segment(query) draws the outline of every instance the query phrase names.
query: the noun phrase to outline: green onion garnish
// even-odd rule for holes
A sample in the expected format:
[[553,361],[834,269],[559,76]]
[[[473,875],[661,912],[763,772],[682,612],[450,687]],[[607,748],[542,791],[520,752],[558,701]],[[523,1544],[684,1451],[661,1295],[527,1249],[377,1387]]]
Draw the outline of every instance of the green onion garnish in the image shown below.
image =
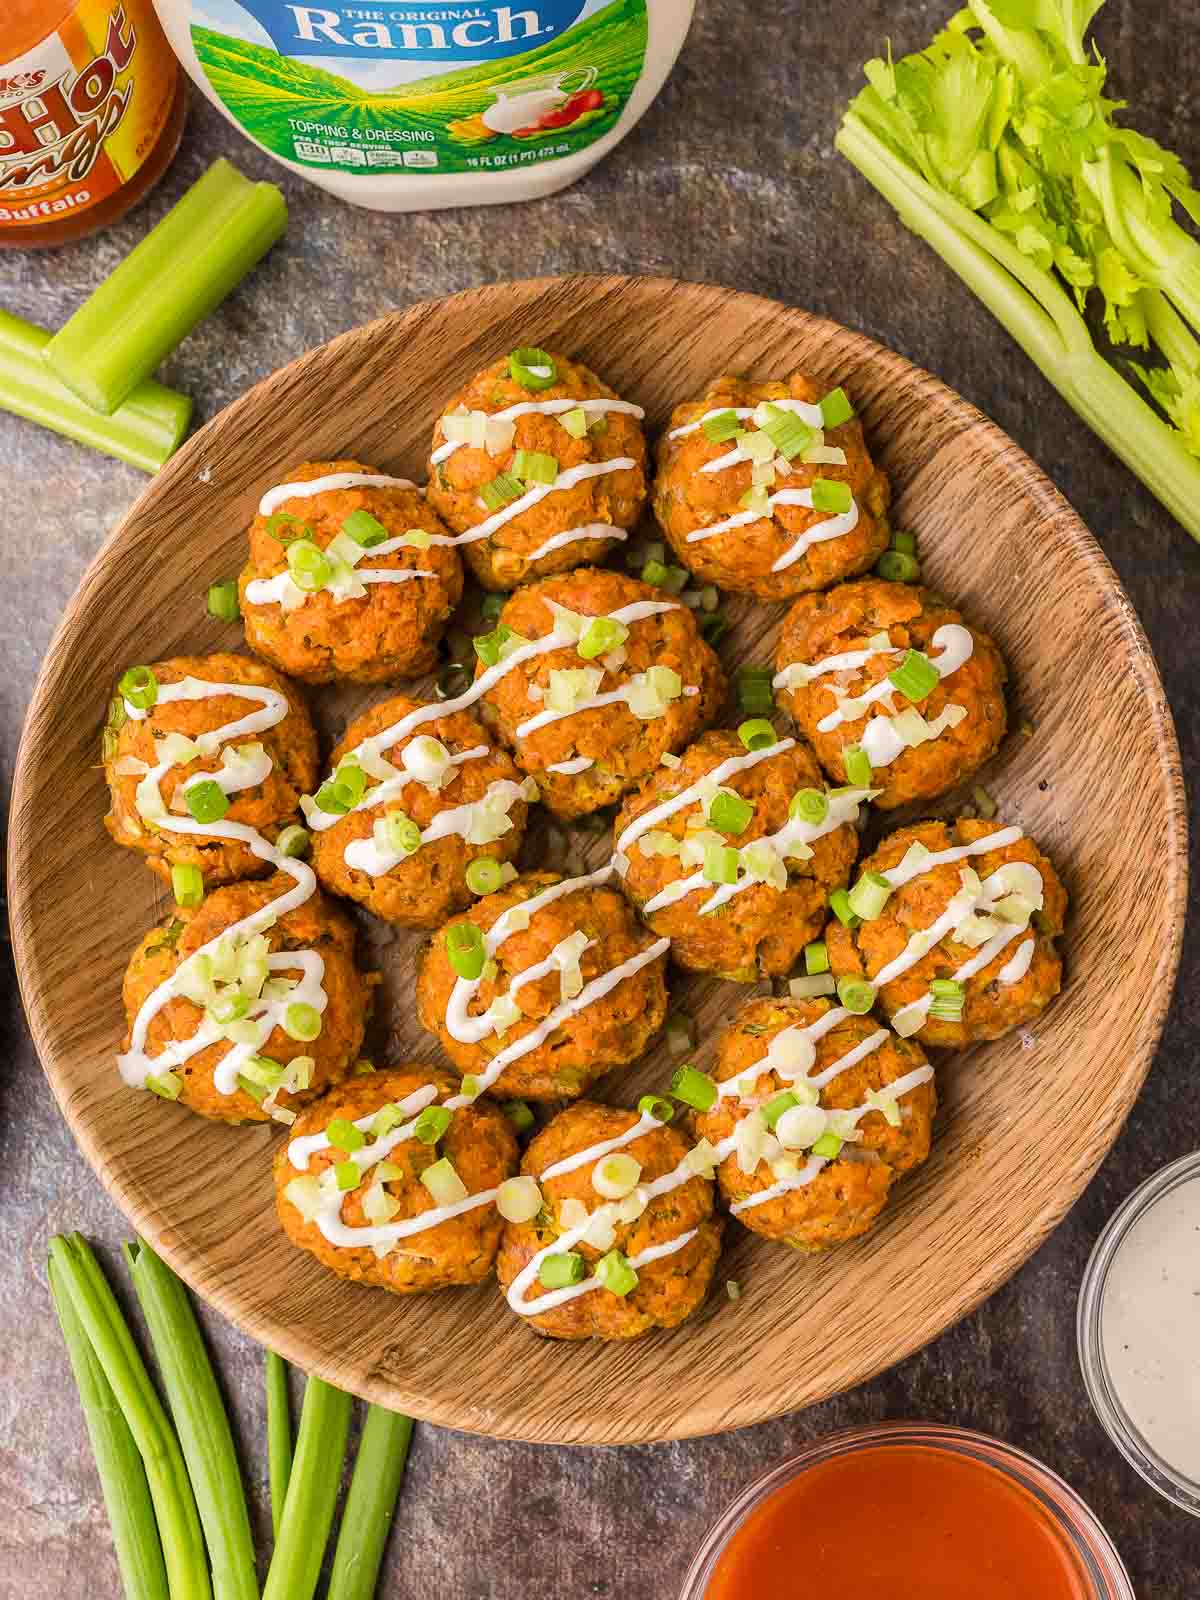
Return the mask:
[[469,862],[465,872],[465,880],[468,888],[476,895],[485,896],[494,892],[501,886],[503,879],[503,870],[501,862],[491,857],[482,857]]
[[178,1099],[182,1089],[182,1081],[173,1071],[166,1071],[160,1074],[148,1074],[145,1080],[145,1087],[161,1098],[172,1100]]
[[623,1253],[613,1248],[596,1263],[594,1275],[603,1288],[620,1297],[625,1297],[637,1287],[638,1276]]
[[115,732],[120,730],[125,724],[128,719],[124,700],[119,696],[115,696],[110,700],[105,724],[106,728]]
[[822,974],[829,970],[830,964],[827,947],[824,941],[814,941],[807,944],[804,951],[805,969],[807,976],[814,976]]
[[811,1154],[829,1159],[835,1159],[840,1151],[843,1142],[837,1135],[830,1133],[825,1133],[818,1138],[811,1148]]
[[733,409],[727,409],[705,418],[701,424],[702,431],[707,439],[714,443],[722,443],[732,439],[742,431],[741,421]]
[[527,1103],[522,1100],[512,1100],[502,1104],[502,1110],[518,1134],[522,1134],[532,1127],[535,1120],[533,1112]]
[[361,1180],[361,1173],[357,1164],[350,1160],[336,1163],[333,1169],[338,1189],[342,1191],[347,1191],[355,1188]]
[[237,580],[226,580],[210,586],[207,592],[207,609],[209,614],[216,619],[226,622],[233,622],[240,616],[240,610]]
[[675,1113],[675,1108],[665,1099],[652,1094],[642,1095],[637,1103],[637,1109],[641,1115],[650,1117],[661,1123],[666,1123],[671,1121]]
[[547,389],[555,383],[558,375],[555,360],[545,351],[536,347],[520,347],[512,352],[508,359],[509,371],[513,380],[524,388],[535,392]]
[[390,849],[398,855],[407,856],[418,850],[421,844],[421,831],[417,823],[401,810],[393,810],[385,813],[382,819],[384,833]]
[[582,1281],[585,1275],[585,1263],[583,1257],[573,1251],[559,1251],[546,1256],[540,1264],[538,1274],[540,1284],[547,1289],[556,1289],[565,1288]]
[[844,888],[839,888],[831,893],[829,900],[830,908],[841,924],[850,930],[857,928],[862,920],[855,914],[850,906],[848,891]]
[[230,799],[214,780],[209,779],[190,785],[185,791],[184,796],[188,811],[195,820],[201,823],[211,823],[220,821],[230,809]]
[[620,621],[607,617],[597,617],[591,620],[578,641],[577,652],[584,660],[594,659],[621,646],[629,636],[629,628]]
[[688,1063],[675,1069],[670,1082],[670,1093],[694,1110],[703,1113],[711,1109],[718,1099],[717,1086],[711,1077]]
[[209,1004],[208,1009],[214,1020],[223,1027],[240,1020],[248,1015],[251,1004],[251,997],[244,993],[231,993],[227,991],[218,999]]
[[204,888],[203,875],[200,868],[193,864],[176,864],[171,867],[172,892],[177,905],[184,908],[194,908],[200,905],[204,898]]
[[793,797],[789,807],[789,817],[793,820],[799,820],[810,826],[818,826],[825,821],[829,811],[829,797],[823,792],[814,788],[805,788],[798,791]]
[[342,809],[347,811],[358,805],[366,792],[367,776],[355,755],[351,754],[344,757],[339,763],[332,780],[332,787]]
[[707,819],[713,828],[725,833],[740,834],[748,826],[754,815],[754,806],[740,795],[722,792],[714,796],[708,811]]
[[811,485],[812,500],[814,509],[835,514],[844,514],[850,511],[852,503],[852,494],[849,484],[839,480],[816,478]]
[[581,406],[573,409],[561,415],[558,420],[563,428],[575,439],[581,439],[586,436],[588,429],[587,414]]
[[667,578],[669,570],[665,563],[653,558],[646,561],[642,568],[641,575],[642,580],[653,587],[661,587]]
[[494,512],[522,497],[525,492],[524,486],[514,475],[504,472],[480,488],[480,495],[487,509]]
[[920,566],[914,556],[897,549],[889,549],[882,554],[876,564],[875,570],[883,580],[905,583],[916,582],[920,576]]
[[859,745],[851,745],[843,748],[842,754],[849,786],[860,788],[867,788],[871,787],[872,769],[870,760],[865,750]]
[[342,800],[336,782],[331,780],[321,785],[314,796],[315,803],[319,810],[327,814],[344,814],[352,808],[350,803]]
[[314,531],[310,524],[304,522],[293,514],[281,510],[273,513],[266,519],[265,532],[285,546],[301,538],[315,542]]
[[753,718],[741,723],[737,730],[739,738],[748,751],[754,752],[768,748],[778,742],[778,737],[771,723],[763,718]]
[[516,452],[512,467],[512,474],[523,483],[553,484],[558,476],[559,463],[553,455],[521,449]]
[[855,915],[865,921],[875,920],[881,915],[892,892],[892,885],[886,877],[877,872],[867,872],[848,893],[848,904]]
[[800,1104],[798,1096],[791,1091],[784,1091],[774,1096],[763,1105],[761,1109],[764,1120],[769,1129],[774,1129],[781,1116],[788,1110]]
[[875,988],[868,980],[849,977],[838,979],[837,988],[838,998],[844,1009],[856,1015],[864,1014],[870,1011],[875,999]]
[[725,885],[736,884],[739,864],[739,852],[731,847],[711,843],[705,846],[703,865],[703,876],[709,882]]
[[987,789],[982,786],[975,786],[972,790],[972,798],[979,816],[986,820],[991,820],[997,815],[998,809],[997,802]]
[[363,548],[372,548],[388,540],[389,536],[387,529],[373,515],[362,509],[355,509],[342,522],[341,531]]
[[257,1103],[261,1104],[266,1097],[268,1090],[266,1086],[253,1080],[244,1073],[238,1073],[236,1080],[239,1088]]
[[830,429],[849,421],[855,414],[852,404],[843,388],[838,387],[825,396],[820,403],[824,427]]
[[322,589],[332,575],[332,566],[327,556],[315,543],[308,539],[298,539],[288,545],[286,556],[289,575],[298,588],[307,593],[314,593]]
[[486,958],[486,951],[483,933],[476,925],[468,921],[452,925],[446,932],[445,939],[448,961],[458,976],[470,981],[477,980],[482,974]]
[[129,668],[122,676],[117,685],[120,695],[137,709],[145,711],[153,708],[157,700],[158,692],[158,684],[154,673],[149,666],[137,666]]
[[768,417],[761,431],[765,433],[779,454],[789,461],[808,448],[813,443],[814,431],[795,413],[772,406],[767,406]]
[[327,1125],[325,1131],[331,1147],[351,1155],[365,1144],[364,1134],[354,1123],[342,1118],[334,1118]]
[[316,1039],[322,1031],[322,1014],[312,1005],[302,1002],[296,1002],[288,1005],[284,1013],[283,1028],[290,1038],[299,1042],[309,1042]]
[[930,1015],[936,1019],[957,1022],[962,1020],[965,1003],[966,991],[963,983],[945,978],[931,981],[930,988],[931,1000]]
[[924,653],[910,648],[899,666],[888,673],[889,680],[897,690],[914,703],[924,700],[940,682],[940,674]]
[[503,657],[505,645],[514,640],[520,645],[529,642],[507,625],[502,623],[490,632],[473,636],[473,646],[476,656],[488,667],[497,665]]
[[738,668],[735,678],[738,705],[742,713],[752,715],[765,715],[774,711],[774,700],[772,686],[772,673],[770,669],[756,666]]
[[290,858],[300,858],[307,854],[311,843],[311,837],[308,830],[299,824],[290,824],[281,831],[276,840],[276,848],[281,855]]
[[891,533],[890,546],[893,550],[915,556],[917,549],[917,543],[916,536],[910,532],[896,530]]
[[425,1108],[415,1120],[413,1131],[416,1138],[429,1145],[436,1145],[445,1134],[453,1118],[453,1112],[442,1106],[433,1105]]
[[484,596],[481,606],[481,615],[484,621],[496,622],[509,598],[509,593],[489,593]]

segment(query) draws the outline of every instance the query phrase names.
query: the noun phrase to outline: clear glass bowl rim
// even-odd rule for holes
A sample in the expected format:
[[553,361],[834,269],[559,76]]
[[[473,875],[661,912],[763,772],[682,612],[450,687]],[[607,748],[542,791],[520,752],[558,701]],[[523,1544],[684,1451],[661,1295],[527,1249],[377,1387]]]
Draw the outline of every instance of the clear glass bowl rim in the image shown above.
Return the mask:
[[1136,1600],[1134,1589],[1116,1547],[1091,1509],[1065,1481],[1034,1457],[1007,1442],[973,1430],[945,1424],[891,1421],[857,1426],[811,1441],[793,1456],[760,1474],[743,1488],[707,1533],[684,1579],[678,1600],[702,1600],[718,1559],[749,1514],[782,1485],[821,1462],[869,1448],[914,1445],[969,1456],[1000,1471],[1034,1494],[1067,1544],[1077,1556],[1093,1590],[1088,1600]]
[[1156,1203],[1182,1183],[1200,1178],[1200,1150],[1184,1156],[1159,1169],[1134,1190],[1111,1217],[1096,1242],[1081,1281],[1076,1320],[1078,1357],[1085,1386],[1097,1418],[1113,1443],[1138,1474],[1172,1504],[1194,1516],[1200,1516],[1200,1484],[1178,1471],[1156,1452],[1133,1423],[1120,1400],[1104,1359],[1101,1325],[1104,1295],[1109,1271],[1119,1249],[1132,1228]]

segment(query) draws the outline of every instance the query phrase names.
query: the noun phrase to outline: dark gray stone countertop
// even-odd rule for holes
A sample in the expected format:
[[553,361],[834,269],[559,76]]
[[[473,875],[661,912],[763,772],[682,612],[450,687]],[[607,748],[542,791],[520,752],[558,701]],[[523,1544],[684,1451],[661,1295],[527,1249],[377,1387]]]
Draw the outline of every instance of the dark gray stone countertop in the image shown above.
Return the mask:
[[[121,225],[80,245],[42,254],[0,254],[0,305],[56,327],[217,153],[285,186],[292,214],[287,241],[169,360],[164,379],[196,396],[201,421],[295,354],[381,312],[489,280],[582,270],[676,274],[758,291],[858,327],[933,371],[993,416],[1048,472],[1087,521],[1119,572],[1151,638],[1175,712],[1189,777],[1200,775],[1200,685],[1191,653],[1200,641],[1200,551],[1067,409],[1003,332],[831,147],[836,121],[863,61],[890,35],[899,51],[920,46],[953,8],[948,0],[818,0],[767,7],[701,0],[691,35],[665,92],[620,149],[573,189],[531,206],[390,217],[352,210],[278,169],[198,100],[177,163],[154,195]],[[381,1593],[403,1600],[438,1594],[481,1600],[552,1600],[589,1595],[667,1600],[706,1526],[748,1478],[807,1439],[865,1419],[919,1418],[975,1425],[1030,1449],[1073,1483],[1112,1531],[1142,1597],[1193,1600],[1200,1591],[1200,1523],[1168,1507],[1126,1466],[1093,1419],[1075,1362],[1074,1317],[1079,1276],[1103,1222],[1138,1182],[1200,1140],[1200,942],[1194,921],[1167,1030],[1149,1082],[1104,1168],[1055,1234],[1006,1288],[925,1351],[864,1387],[803,1413],[731,1435],[674,1445],[585,1451],[502,1444],[431,1428],[418,1430]],[[80,1228],[111,1253],[129,1231],[72,1142],[37,1064],[12,987],[8,1041],[0,1091],[0,1595],[32,1600],[118,1593],[108,1533],[81,1419],[44,1286],[45,1247],[52,1232]],[[32,682],[60,612],[105,533],[143,485],[137,472],[0,415],[0,552],[0,734],[7,780]],[[1188,0],[1109,0],[1099,34],[1119,90],[1136,104],[1140,124],[1200,171],[1200,31]],[[266,1473],[260,1355],[247,1339],[209,1314],[205,1320],[236,1418],[262,1529]]]

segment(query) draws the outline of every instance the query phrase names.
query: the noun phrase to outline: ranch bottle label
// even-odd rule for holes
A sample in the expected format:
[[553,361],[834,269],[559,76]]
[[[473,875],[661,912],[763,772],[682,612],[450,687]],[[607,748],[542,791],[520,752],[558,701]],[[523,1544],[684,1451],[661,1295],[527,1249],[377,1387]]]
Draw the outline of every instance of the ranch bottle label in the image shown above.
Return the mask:
[[[126,185],[154,149],[170,111],[176,84],[176,65],[149,0],[82,0],[51,33],[19,57],[0,61],[0,230],[42,225],[96,206]],[[5,45],[0,25],[0,57]]]
[[277,0],[194,0],[191,29],[194,48],[210,85],[236,122],[270,151],[300,165],[374,177],[513,169],[573,154],[613,129],[643,69],[647,34],[646,0],[369,0],[304,5]]

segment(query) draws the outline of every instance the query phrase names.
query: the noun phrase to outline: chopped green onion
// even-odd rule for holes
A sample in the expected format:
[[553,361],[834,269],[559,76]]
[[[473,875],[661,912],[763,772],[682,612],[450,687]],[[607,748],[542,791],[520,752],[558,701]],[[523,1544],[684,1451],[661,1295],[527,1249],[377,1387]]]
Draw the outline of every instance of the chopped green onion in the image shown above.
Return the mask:
[[849,903],[849,896],[846,888],[839,888],[831,893],[829,900],[830,908],[840,923],[848,929],[853,930],[861,924],[861,919],[854,912]]
[[480,496],[486,508],[494,512],[522,497],[525,492],[524,485],[511,473],[503,472],[480,489]]
[[244,1073],[239,1073],[236,1080],[239,1088],[257,1103],[261,1104],[267,1095],[268,1091],[266,1086],[253,1080]]
[[739,506],[743,509],[750,511],[756,518],[761,519],[769,518],[772,514],[772,503],[768,488],[764,486],[753,486],[739,498]]
[[[280,543],[286,546],[297,539],[306,539],[312,542],[315,538],[314,531],[310,524],[304,522],[293,514],[281,510],[273,513],[266,519],[265,532]],[[284,531],[293,526],[296,531]]]
[[827,946],[824,941],[814,941],[806,945],[804,950],[805,970],[807,975],[813,976],[829,972],[830,964]]
[[210,586],[207,592],[207,609],[209,614],[216,619],[226,622],[236,621],[240,615],[238,588],[236,580],[226,580]]
[[124,701],[120,696],[115,696],[110,700],[106,720],[105,727],[115,732],[120,730],[125,724],[128,719]]
[[828,1159],[835,1159],[839,1153],[843,1142],[836,1134],[826,1133],[819,1137],[811,1147],[811,1154]]
[[42,355],[52,335],[0,309],[0,408],[123,461],[150,475],[160,469],[180,445],[192,413],[192,399],[150,379],[140,382],[121,406],[108,417],[86,405],[49,370]]
[[439,1207],[451,1206],[467,1198],[468,1191],[450,1159],[445,1156],[425,1169],[420,1180]]
[[473,646],[476,656],[487,667],[495,666],[511,651],[505,651],[505,646],[516,640],[516,648],[529,642],[506,624],[501,623],[492,632],[473,636]]
[[767,405],[767,419],[762,429],[781,456],[788,460],[800,454],[812,444],[815,432],[796,413]]
[[579,656],[586,660],[594,659],[623,645],[629,634],[628,626],[618,620],[607,617],[597,617],[591,620],[579,639],[577,649]]
[[382,819],[384,833],[390,849],[401,856],[408,856],[418,850],[421,844],[421,830],[414,820],[401,810],[387,811]]
[[850,485],[842,481],[822,478],[815,478],[811,487],[813,509],[836,514],[844,514],[850,511],[852,503],[852,495]]
[[897,690],[913,703],[926,699],[940,681],[938,670],[924,653],[910,648],[899,666],[888,672],[888,679]]
[[656,559],[650,559],[645,562],[641,572],[642,581],[654,587],[661,587],[668,576],[668,569],[665,563]]
[[436,1145],[445,1134],[453,1118],[453,1112],[442,1106],[432,1105],[425,1108],[415,1120],[413,1131],[416,1138],[429,1145]]
[[501,863],[493,857],[483,857],[471,861],[466,868],[465,877],[467,887],[476,895],[484,896],[493,893],[501,886],[503,879],[503,871]]
[[848,895],[848,903],[853,913],[864,921],[876,920],[882,913],[892,892],[892,884],[883,874],[871,871],[860,878]]
[[710,882],[725,885],[736,884],[739,864],[739,852],[731,847],[710,843],[705,847],[703,863],[703,877]]
[[547,389],[556,383],[558,374],[556,362],[546,351],[536,347],[520,347],[512,352],[507,360],[511,378],[522,387],[535,392]]
[[225,160],[217,160],[103,282],[48,343],[43,356],[59,379],[87,404],[108,415],[114,412],[198,323],[220,304],[284,231],[288,213],[281,190],[269,183],[252,183]]
[[262,1600],[313,1600],[340,1489],[353,1402],[352,1397],[315,1377],[308,1377],[282,1523],[276,1542]]
[[837,981],[837,995],[843,1008],[854,1015],[862,1015],[870,1011],[875,999],[875,988],[869,981],[851,977],[844,977]]
[[905,583],[916,582],[920,576],[920,566],[914,556],[898,549],[889,549],[882,554],[876,564],[875,570],[883,580]]
[[367,1408],[341,1521],[326,1600],[374,1600],[385,1545],[392,1522],[407,1459],[413,1426],[412,1419],[374,1403]]
[[553,455],[521,449],[516,452],[512,467],[512,474],[523,483],[553,484],[558,476],[559,463]]
[[587,414],[583,408],[579,406],[563,414],[559,418],[560,425],[575,439],[581,439],[586,436],[588,428]]
[[152,709],[158,698],[158,684],[155,674],[149,666],[136,666],[128,669],[118,681],[118,691],[125,701],[140,710],[146,711]]
[[778,737],[771,723],[763,718],[753,718],[741,723],[737,730],[739,738],[748,751],[754,752],[768,748],[778,742]]
[[341,530],[360,546],[369,549],[387,541],[390,537],[388,531],[378,519],[365,510],[356,508],[342,521]]
[[714,443],[723,443],[732,439],[743,430],[741,423],[734,409],[726,409],[705,418],[701,424],[702,431],[708,440]]
[[319,810],[327,814],[344,814],[352,809],[351,803],[343,798],[335,781],[327,781],[320,786],[314,797],[315,804]]
[[752,715],[764,715],[774,711],[774,699],[772,687],[772,673],[770,669],[754,666],[738,668],[735,678],[738,706],[742,713]]
[[894,550],[910,555],[916,556],[917,546],[916,536],[910,532],[895,530],[891,533],[890,547]]
[[201,823],[219,822],[230,809],[230,799],[214,780],[206,779],[185,788],[184,797],[187,808],[193,819]]
[[539,1265],[538,1277],[541,1285],[548,1289],[566,1288],[582,1281],[586,1272],[584,1258],[575,1251],[558,1251],[546,1256]]
[[792,999],[807,1000],[835,994],[836,986],[831,973],[826,972],[809,976],[789,980],[789,992]]
[[338,1189],[343,1192],[354,1189],[361,1180],[361,1172],[357,1164],[351,1160],[336,1163],[333,1169]]
[[988,790],[981,786],[975,786],[972,791],[972,796],[979,816],[986,820],[991,820],[997,815],[998,809],[997,803]]
[[473,981],[481,977],[486,957],[484,935],[476,925],[468,921],[452,925],[446,930],[445,941],[448,960],[455,973],[466,980]]
[[930,1014],[933,1018],[956,1022],[961,1021],[964,1009],[966,993],[964,984],[955,980],[939,979],[931,982],[930,987],[931,999]]
[[334,773],[331,786],[339,807],[343,812],[352,809],[362,800],[366,790],[367,775],[356,757],[351,754],[342,758]]
[[328,1124],[325,1133],[331,1147],[342,1151],[348,1155],[363,1147],[365,1140],[363,1133],[353,1122],[342,1118],[334,1118]]
[[171,877],[173,897],[179,906],[185,908],[194,908],[200,905],[204,898],[204,884],[202,870],[193,864],[176,864],[171,867]]
[[164,1071],[163,1073],[146,1075],[145,1085],[150,1091],[161,1098],[173,1101],[178,1099],[182,1090],[182,1081],[174,1071]]
[[768,1128],[773,1130],[782,1115],[788,1110],[800,1104],[799,1097],[791,1091],[784,1091],[775,1095],[761,1107],[762,1116]]
[[281,831],[276,840],[276,849],[282,855],[288,858],[299,858],[307,854],[311,843],[311,837],[308,830],[299,824],[290,824]]
[[695,1046],[694,1030],[690,1018],[680,1013],[673,1013],[668,1016],[665,1030],[668,1049],[673,1057],[685,1055]]
[[533,1112],[527,1103],[522,1100],[511,1100],[503,1104],[501,1108],[516,1132],[522,1134],[532,1127],[535,1120]]
[[729,1301],[734,1303],[740,1299],[742,1294],[742,1289],[740,1284],[737,1280],[729,1279],[725,1285],[727,1297]]
[[314,593],[323,588],[332,575],[333,568],[326,554],[310,539],[298,539],[288,545],[286,558],[289,575],[298,588],[307,593]]
[[819,826],[825,821],[829,811],[829,797],[823,792],[814,788],[805,788],[798,791],[793,797],[789,807],[789,817],[793,820],[799,820],[810,826]]
[[637,1287],[638,1275],[622,1252],[613,1249],[599,1259],[594,1270],[594,1275],[603,1288],[620,1297],[625,1297]]
[[718,1099],[717,1086],[711,1077],[688,1063],[676,1069],[670,1081],[670,1093],[694,1110],[704,1113],[711,1109]]
[[265,1368],[268,1450],[268,1467],[273,1537],[278,1542],[282,1521],[286,1494],[292,1466],[292,1442],[287,1363],[273,1351],[265,1350]]
[[510,597],[508,593],[489,593],[484,596],[481,606],[481,615],[483,620],[493,622],[497,621],[505,605]]
[[871,785],[872,769],[869,757],[864,749],[858,745],[851,745],[843,748],[842,755],[849,786],[868,789]]
[[839,426],[852,418],[855,414],[853,406],[844,389],[839,386],[825,396],[820,403],[824,427],[830,429]]
[[289,1037],[298,1042],[309,1042],[316,1039],[322,1031],[322,1015],[313,1005],[301,1002],[295,1002],[286,1007],[283,1020],[283,1028]]
[[754,816],[754,806],[739,794],[719,792],[714,796],[708,811],[707,819],[713,828],[725,833],[738,834],[743,832]]
[[637,1104],[638,1112],[644,1117],[650,1117],[661,1123],[667,1123],[671,1121],[675,1113],[675,1108],[665,1099],[652,1094],[648,1094],[641,1097]]

